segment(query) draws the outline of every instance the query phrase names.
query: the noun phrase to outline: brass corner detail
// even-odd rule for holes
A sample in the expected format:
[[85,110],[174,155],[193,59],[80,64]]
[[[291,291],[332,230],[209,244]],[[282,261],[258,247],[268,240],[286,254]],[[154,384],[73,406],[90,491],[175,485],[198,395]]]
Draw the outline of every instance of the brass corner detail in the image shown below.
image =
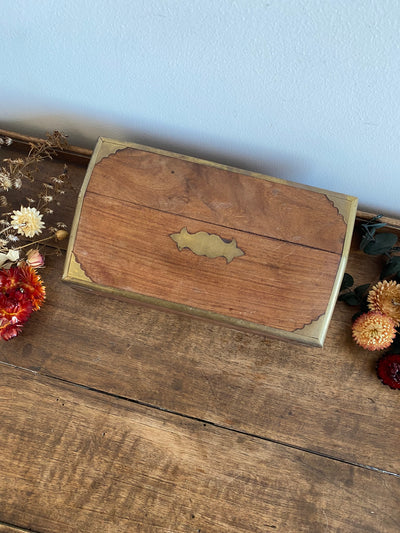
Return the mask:
[[68,271],[68,277],[72,278],[75,280],[79,281],[83,281],[92,283],[92,281],[86,274],[80,264],[77,260],[74,253],[72,252],[71,251],[70,258],[70,259]]

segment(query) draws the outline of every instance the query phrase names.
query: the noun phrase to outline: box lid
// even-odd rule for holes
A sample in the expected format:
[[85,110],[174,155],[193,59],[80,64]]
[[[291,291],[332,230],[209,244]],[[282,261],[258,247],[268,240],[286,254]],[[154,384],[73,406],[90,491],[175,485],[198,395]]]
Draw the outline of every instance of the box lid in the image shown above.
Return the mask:
[[145,146],[100,138],[94,151],[79,197],[67,254],[63,279],[83,286],[134,299],[139,302],[220,322],[228,326],[314,345],[322,346],[345,269],[357,207],[357,198],[289,182],[283,180]]

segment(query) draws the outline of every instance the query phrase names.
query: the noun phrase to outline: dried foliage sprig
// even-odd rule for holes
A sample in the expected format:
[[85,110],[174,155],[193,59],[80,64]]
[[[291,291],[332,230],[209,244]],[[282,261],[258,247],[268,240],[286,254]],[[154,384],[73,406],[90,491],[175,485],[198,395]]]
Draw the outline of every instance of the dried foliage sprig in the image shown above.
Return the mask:
[[[45,286],[35,270],[44,266],[44,256],[39,246],[51,239],[59,241],[68,236],[66,223],[60,221],[50,226],[47,219],[54,213],[53,206],[60,204],[60,198],[69,187],[68,167],[64,165],[63,172],[40,185],[37,193],[26,196],[23,193],[25,182],[34,182],[39,169],[39,163],[46,159],[52,159],[56,152],[68,148],[67,136],[56,130],[45,139],[31,144],[28,155],[24,158],[4,158],[0,171],[0,337],[8,341],[20,333],[24,324],[33,311],[39,310],[45,299]],[[12,139],[7,137],[0,137],[0,147],[11,145]],[[16,200],[11,198],[13,190],[21,191],[21,196]]]
[[383,383],[395,389],[400,389],[400,255],[395,255],[400,251],[400,247],[397,246],[398,236],[390,232],[376,232],[387,225],[380,221],[383,215],[379,215],[361,225],[362,236],[359,249],[367,255],[382,256],[383,260],[383,266],[379,276],[379,280],[354,287],[354,279],[350,274],[346,273],[341,287],[340,300],[351,306],[357,306],[360,310],[353,316],[352,333],[354,341],[363,348],[370,351],[376,351],[389,350],[379,360],[377,364],[377,374]]

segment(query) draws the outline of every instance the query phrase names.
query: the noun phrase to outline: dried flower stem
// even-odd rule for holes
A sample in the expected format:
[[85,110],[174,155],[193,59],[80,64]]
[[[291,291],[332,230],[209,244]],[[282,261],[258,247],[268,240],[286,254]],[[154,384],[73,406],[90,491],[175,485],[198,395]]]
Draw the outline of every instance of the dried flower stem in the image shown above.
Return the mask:
[[55,235],[52,235],[45,238],[31,242],[28,243],[23,245],[13,249],[16,250],[20,250],[25,248],[31,246],[35,245],[39,243],[43,243],[44,242],[55,238]]

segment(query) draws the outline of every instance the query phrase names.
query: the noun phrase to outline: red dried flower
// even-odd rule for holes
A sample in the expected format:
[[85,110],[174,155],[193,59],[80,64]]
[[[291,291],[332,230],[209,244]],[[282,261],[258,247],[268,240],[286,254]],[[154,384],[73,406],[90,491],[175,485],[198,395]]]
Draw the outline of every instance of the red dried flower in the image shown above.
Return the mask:
[[15,291],[18,287],[20,276],[20,271],[19,267],[12,267],[8,269],[4,269],[0,270],[0,291],[5,294]]
[[387,385],[393,389],[400,389],[400,354],[385,354],[378,360],[377,367],[377,375],[385,385]]
[[22,293],[17,291],[13,296],[0,295],[0,319],[5,320],[13,324],[18,323],[22,323],[26,322],[32,312],[33,308],[32,302]]
[[3,320],[0,320],[0,337],[7,341],[15,337],[21,332],[22,328],[22,324],[12,324],[5,319],[1,319]]
[[16,336],[21,332],[22,326],[26,321],[34,310],[38,310],[45,299],[45,288],[40,277],[30,265],[23,264],[19,266],[0,270],[0,335],[4,340],[8,340]]
[[21,331],[23,323],[27,321],[33,310],[32,302],[26,297],[26,295],[17,290],[12,296],[0,294],[0,336],[5,340],[9,340],[18,335]]

